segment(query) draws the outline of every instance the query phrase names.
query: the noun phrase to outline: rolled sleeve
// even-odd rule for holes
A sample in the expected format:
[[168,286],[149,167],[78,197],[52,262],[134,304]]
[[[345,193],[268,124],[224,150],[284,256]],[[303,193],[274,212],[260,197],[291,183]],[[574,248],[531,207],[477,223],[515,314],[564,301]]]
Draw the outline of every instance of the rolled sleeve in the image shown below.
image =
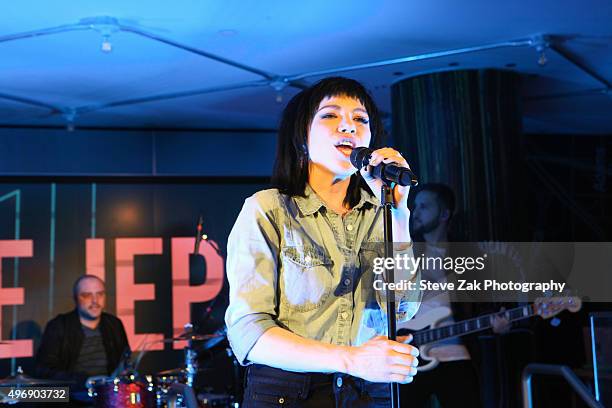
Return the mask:
[[227,273],[230,290],[230,301],[225,316],[229,342],[236,357],[242,366],[248,364],[248,354],[264,332],[273,327],[278,326],[276,319],[278,315],[276,291],[278,277],[277,272],[280,237],[274,219],[269,190],[257,194],[247,199],[228,238]]
[[260,314],[250,314],[244,316],[234,323],[228,330],[228,338],[232,349],[236,357],[242,366],[248,364],[247,356],[250,351],[264,332],[273,327],[278,327],[273,317],[267,314],[262,313]]

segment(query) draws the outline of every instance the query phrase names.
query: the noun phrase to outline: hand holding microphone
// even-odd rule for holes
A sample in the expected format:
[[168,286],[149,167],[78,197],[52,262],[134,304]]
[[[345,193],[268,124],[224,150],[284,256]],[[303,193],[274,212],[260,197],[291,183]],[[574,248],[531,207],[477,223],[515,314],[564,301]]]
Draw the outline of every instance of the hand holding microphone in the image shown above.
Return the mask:
[[[360,170],[368,165],[372,167],[369,172],[374,178],[380,179],[386,182],[393,182],[402,186],[418,186],[418,181],[416,176],[411,170],[408,164],[400,153],[391,148],[386,148],[375,150],[364,147],[356,147],[352,152],[350,156],[350,160],[354,167]],[[397,163],[398,165],[392,164]]]
[[364,147],[357,147],[351,152],[350,159],[353,166],[360,170],[360,174],[369,186],[374,194],[380,199],[381,188],[384,183],[392,182],[396,184],[393,190],[394,202],[397,209],[407,210],[407,202],[409,190],[409,186],[414,186],[418,185],[418,180],[410,168],[407,162],[399,152],[393,149],[388,147],[375,150]]

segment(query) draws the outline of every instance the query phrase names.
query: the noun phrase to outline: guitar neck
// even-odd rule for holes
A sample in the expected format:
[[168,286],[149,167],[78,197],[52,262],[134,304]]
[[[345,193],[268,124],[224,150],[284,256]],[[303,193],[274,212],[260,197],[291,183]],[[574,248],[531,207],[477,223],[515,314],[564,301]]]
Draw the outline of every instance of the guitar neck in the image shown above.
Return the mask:
[[525,319],[536,315],[533,305],[529,304],[502,312],[493,313],[475,318],[465,320],[442,327],[423,330],[412,333],[413,337],[411,344],[418,346],[442,340],[461,336],[485,330],[492,327],[495,316],[505,317],[510,321],[515,321]]

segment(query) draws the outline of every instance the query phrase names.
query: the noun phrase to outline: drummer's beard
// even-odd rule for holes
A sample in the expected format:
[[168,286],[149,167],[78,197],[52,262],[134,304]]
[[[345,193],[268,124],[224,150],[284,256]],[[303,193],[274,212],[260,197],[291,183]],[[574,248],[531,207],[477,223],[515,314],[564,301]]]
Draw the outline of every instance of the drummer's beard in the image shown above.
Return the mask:
[[87,320],[96,320],[101,316],[102,310],[102,306],[97,303],[93,303],[93,304],[86,306],[88,307],[82,307],[80,304],[78,308],[79,315],[83,318]]

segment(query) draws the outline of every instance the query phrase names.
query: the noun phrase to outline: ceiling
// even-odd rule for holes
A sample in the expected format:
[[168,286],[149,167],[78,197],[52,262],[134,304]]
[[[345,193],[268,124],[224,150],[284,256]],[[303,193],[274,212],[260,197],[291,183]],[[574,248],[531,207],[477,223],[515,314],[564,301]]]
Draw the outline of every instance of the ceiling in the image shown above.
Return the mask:
[[[338,73],[361,80],[371,90],[384,111],[390,111],[390,86],[400,79],[424,73],[450,69],[495,68],[515,70],[523,74],[524,130],[529,133],[612,134],[612,4],[609,0],[475,1],[430,0],[426,1],[309,1],[305,2],[212,0],[138,1],[23,1],[2,4],[0,30],[0,126],[66,126],[110,128],[233,129],[275,129],[283,103],[302,87],[324,76]],[[110,53],[101,50],[110,44]]]

